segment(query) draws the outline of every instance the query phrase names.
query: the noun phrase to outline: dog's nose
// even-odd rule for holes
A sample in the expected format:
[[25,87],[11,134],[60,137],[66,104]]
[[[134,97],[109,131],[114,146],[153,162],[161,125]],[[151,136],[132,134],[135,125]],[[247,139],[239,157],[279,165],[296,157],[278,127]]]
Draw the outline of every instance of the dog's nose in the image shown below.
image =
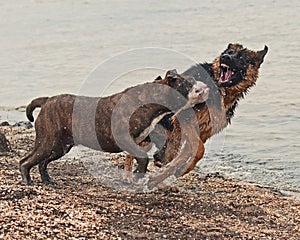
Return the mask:
[[199,81],[199,82],[196,83],[195,88],[195,93],[198,93],[199,95],[201,94],[208,89],[209,89],[207,85],[204,83]]
[[221,60],[224,60],[222,61],[227,60],[231,60],[232,59],[231,55],[227,54],[223,54],[221,57]]

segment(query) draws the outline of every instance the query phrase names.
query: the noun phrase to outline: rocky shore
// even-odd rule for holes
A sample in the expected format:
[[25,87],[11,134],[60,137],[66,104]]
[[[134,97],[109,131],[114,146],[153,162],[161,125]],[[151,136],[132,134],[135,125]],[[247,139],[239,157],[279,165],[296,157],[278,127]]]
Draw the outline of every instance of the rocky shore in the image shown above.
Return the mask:
[[237,182],[231,179],[227,179],[217,174],[204,175],[193,172],[183,177],[174,183],[174,187],[159,191],[147,193],[133,193],[118,191],[102,186],[87,171],[79,160],[70,161],[62,160],[50,164],[49,171],[58,184],[54,186],[45,186],[40,181],[38,171],[34,169],[32,175],[35,185],[27,186],[21,184],[18,168],[18,161],[29,152],[34,142],[34,130],[28,126],[0,126],[0,132],[4,134],[9,142],[10,147],[0,153],[0,239],[300,239],[300,202],[283,195],[280,191],[275,191],[270,189]]

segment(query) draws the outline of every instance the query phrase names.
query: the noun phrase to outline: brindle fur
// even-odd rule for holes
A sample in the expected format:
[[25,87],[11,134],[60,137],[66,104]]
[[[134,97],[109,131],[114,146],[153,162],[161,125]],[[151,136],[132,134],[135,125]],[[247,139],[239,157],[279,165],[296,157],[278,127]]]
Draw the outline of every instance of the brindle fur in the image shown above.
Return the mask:
[[[135,111],[131,117],[129,123],[129,132],[132,138],[137,137],[151,122],[156,116],[170,110],[162,105],[156,104],[151,104],[143,105],[144,100],[149,96],[149,84],[153,85],[153,83],[146,83],[125,90],[121,92],[108,97],[100,98],[96,98],[72,95],[68,94],[58,95],[50,98],[46,97],[34,99],[27,107],[26,112],[27,116],[30,121],[34,120],[32,113],[36,107],[42,107],[35,123],[36,136],[34,148],[29,154],[20,161],[20,170],[23,182],[31,185],[30,170],[33,166],[38,165],[43,183],[53,183],[47,171],[47,165],[51,162],[65,155],[74,145],[79,144],[98,150],[109,152],[118,152],[123,151],[116,142],[113,136],[111,126],[111,119],[113,111],[116,105],[127,92],[134,89],[139,93],[135,96],[130,96],[126,95],[126,104],[120,111],[120,116],[125,116],[119,119],[120,134],[126,131],[128,124],[126,113],[130,105],[137,105],[142,106]],[[169,71],[164,79],[158,78],[155,81],[156,90],[155,95],[157,100],[162,103],[168,101],[175,92],[170,89],[175,89],[185,97],[187,97],[190,90],[196,85],[196,81],[192,78],[183,77],[174,71]],[[174,108],[181,108],[185,103],[181,101],[174,104]],[[158,86],[158,84],[167,85],[172,88],[163,88]],[[97,141],[94,141],[91,135],[96,134]],[[123,139],[125,142],[131,139]],[[72,113],[75,109],[77,114]],[[142,162],[140,167],[144,167]]]

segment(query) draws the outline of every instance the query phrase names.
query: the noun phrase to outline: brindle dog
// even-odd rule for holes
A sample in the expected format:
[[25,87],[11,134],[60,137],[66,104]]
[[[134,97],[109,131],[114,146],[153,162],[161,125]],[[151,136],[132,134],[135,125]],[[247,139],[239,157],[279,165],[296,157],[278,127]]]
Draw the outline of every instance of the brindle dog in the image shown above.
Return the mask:
[[[125,150],[133,154],[132,149],[122,149],[117,142],[112,131],[112,117],[114,109],[118,104],[119,108],[117,122],[115,125],[117,133],[121,135],[121,141],[126,143],[135,138],[150,125],[152,120],[161,114],[169,110],[166,106],[174,97],[175,93],[183,95],[183,99],[176,101],[172,106],[173,109],[179,109],[190,103],[195,104],[206,100],[207,86],[201,82],[196,82],[194,78],[177,74],[176,70],[168,71],[164,79],[158,78],[152,83],[146,83],[129,88],[120,93],[115,94],[111,96],[102,98],[95,98],[65,94],[52,97],[44,97],[35,99],[27,106],[26,111],[27,116],[30,121],[35,121],[32,114],[35,108],[42,107],[35,123],[36,137],[33,150],[25,157],[21,160],[19,165],[22,179],[25,184],[31,184],[30,171],[33,166],[38,165],[40,174],[43,182],[47,184],[53,183],[47,171],[47,166],[50,162],[60,158],[68,152],[75,145],[80,144],[98,150],[117,153]],[[129,111],[134,111],[129,121],[126,117]],[[152,104],[151,99],[151,94],[154,96],[155,102],[161,104]],[[130,108],[130,106],[141,106],[136,110]],[[128,128],[130,134],[126,135]],[[132,93],[137,94],[132,97]],[[153,91],[150,95],[149,91]]]
[[[169,126],[166,143],[164,147],[159,153],[155,155],[156,160],[163,162],[164,164],[171,163],[162,173],[151,178],[149,185],[153,187],[164,179],[173,174],[177,177],[184,175],[193,169],[199,160],[203,157],[204,151],[204,144],[209,138],[223,129],[230,123],[240,99],[244,98],[249,89],[254,86],[258,77],[259,69],[268,50],[266,45],[262,51],[253,51],[246,48],[239,44],[229,44],[226,50],[210,64],[208,63],[196,65],[185,71],[183,75],[192,75],[196,80],[205,82],[211,90],[208,99],[203,106],[196,105],[194,108],[197,120],[197,122],[190,122],[182,123],[187,126],[180,125],[176,122]],[[181,144],[185,141],[185,146],[178,155]],[[186,131],[182,136],[181,130],[184,126]],[[190,155],[193,151],[194,155]]]

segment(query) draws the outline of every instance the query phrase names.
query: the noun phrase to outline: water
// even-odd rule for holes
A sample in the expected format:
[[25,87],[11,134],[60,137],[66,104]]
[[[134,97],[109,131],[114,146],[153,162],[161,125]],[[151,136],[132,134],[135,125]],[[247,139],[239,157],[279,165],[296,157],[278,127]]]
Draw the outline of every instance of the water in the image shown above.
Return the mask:
[[[260,77],[256,86],[245,99],[241,101],[232,124],[222,135],[212,138],[207,145],[207,155],[197,168],[202,171],[218,171],[227,176],[231,176],[243,180],[290,190],[300,190],[300,161],[299,157],[300,141],[300,96],[299,71],[300,57],[299,1],[279,1],[273,0],[244,2],[235,0],[223,2],[215,1],[146,1],[142,3],[138,0],[124,1],[94,1],[90,0],[78,1],[67,0],[61,1],[35,0],[37,1],[1,1],[0,6],[0,80],[0,121],[8,120],[12,122],[26,119],[23,111],[14,111],[15,107],[26,105],[30,100],[38,96],[47,96],[62,93],[77,93],[90,72],[101,62],[120,52],[135,48],[158,47],[179,51],[200,62],[211,61],[231,42],[239,42],[251,49],[263,49],[264,45],[268,45],[270,49],[262,66]],[[120,86],[120,90],[134,83],[130,82]],[[173,68],[183,68],[178,65]]]

